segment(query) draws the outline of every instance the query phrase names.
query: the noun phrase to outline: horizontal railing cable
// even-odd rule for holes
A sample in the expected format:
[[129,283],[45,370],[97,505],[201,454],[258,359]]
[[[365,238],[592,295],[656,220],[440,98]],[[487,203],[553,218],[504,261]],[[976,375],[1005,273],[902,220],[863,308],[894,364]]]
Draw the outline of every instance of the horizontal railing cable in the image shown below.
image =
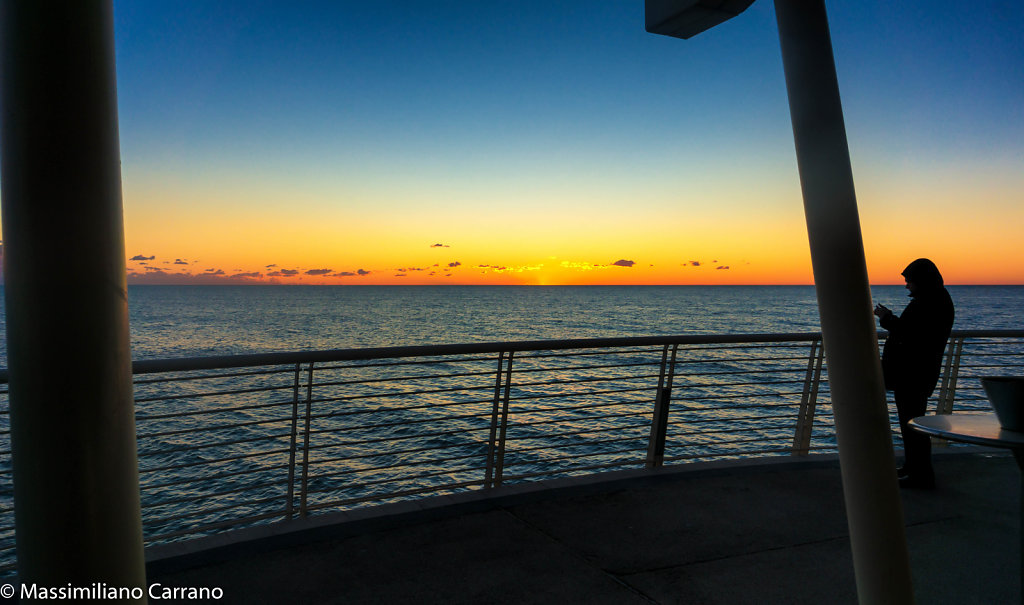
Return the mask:
[[[618,469],[639,469],[702,460],[836,451],[827,369],[819,333],[692,335],[480,343],[283,352],[133,362],[140,483],[146,544],[182,540],[329,511]],[[988,407],[977,377],[994,373],[1019,374],[1024,366],[1024,330],[955,330],[945,357],[939,399],[954,412],[977,412]],[[0,368],[0,575],[15,570],[7,371]]]

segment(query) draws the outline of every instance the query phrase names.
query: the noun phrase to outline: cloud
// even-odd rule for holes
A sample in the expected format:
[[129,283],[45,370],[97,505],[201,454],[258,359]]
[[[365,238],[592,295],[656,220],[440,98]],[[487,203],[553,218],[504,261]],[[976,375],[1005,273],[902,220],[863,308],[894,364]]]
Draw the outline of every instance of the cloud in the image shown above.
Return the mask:
[[279,265],[275,264],[269,264],[264,267],[268,269],[275,268]]
[[147,268],[147,272],[141,273],[132,271],[127,274],[128,284],[182,285],[215,285],[222,284],[245,285],[263,283],[259,273],[243,273],[238,275],[226,276],[223,271],[194,274],[186,272],[175,273],[156,268]]
[[288,277],[297,275],[299,272],[298,270],[288,269],[281,269],[276,271],[268,273],[267,276],[282,277]]
[[455,262],[449,262],[447,266],[451,268],[453,268],[461,266],[461,262],[457,261],[453,261]]
[[127,277],[130,283],[187,283],[187,281],[195,277],[188,273],[171,273],[159,268],[151,267],[146,266],[144,274],[133,271],[128,273]]
[[238,273],[231,276],[233,278],[242,278],[259,279],[263,277],[263,274],[259,272],[244,272],[242,273]]
[[175,259],[174,264],[179,265],[187,265],[189,264],[186,260],[180,259]]
[[608,267],[605,265],[597,265],[585,262],[560,261],[560,265],[562,268],[571,269],[579,271],[589,271]]
[[133,261],[144,261],[155,260],[156,256],[147,256],[149,257],[139,254],[141,255],[135,255],[128,260]]
[[689,261],[689,265],[696,267],[700,267],[701,266],[701,262],[699,261],[691,261],[693,260]]
[[474,266],[477,269],[481,269],[480,274],[495,273],[521,273],[525,271],[532,271],[539,270],[543,265],[532,266],[522,265],[513,266],[499,265],[482,264]]
[[728,270],[731,268],[728,266],[718,266],[717,265],[716,270]]
[[446,244],[439,243],[435,243],[430,246],[432,248],[449,248],[450,246]]
[[224,275],[226,274],[223,270],[219,269],[216,270],[209,274],[211,275],[220,276],[220,275]]
[[305,271],[306,275],[316,276],[321,275],[325,275],[330,273],[334,270],[330,269],[313,269]]
[[635,261],[631,260],[620,259],[611,264],[615,266],[626,267],[632,267],[635,263]]
[[346,277],[363,276],[367,275],[372,272],[361,269],[357,271],[341,271],[331,274],[331,277]]

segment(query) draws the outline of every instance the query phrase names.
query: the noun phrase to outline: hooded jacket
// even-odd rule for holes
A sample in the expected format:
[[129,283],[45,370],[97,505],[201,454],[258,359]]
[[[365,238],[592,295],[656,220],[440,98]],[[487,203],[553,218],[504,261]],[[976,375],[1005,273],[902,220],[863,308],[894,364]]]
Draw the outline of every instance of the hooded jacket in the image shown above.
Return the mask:
[[891,313],[879,319],[881,327],[889,332],[883,350],[882,363],[886,386],[890,390],[920,390],[930,394],[937,382],[940,373],[943,353],[953,325],[955,312],[953,303],[937,267],[929,259],[918,259],[909,264],[902,273],[907,281],[915,283],[915,291],[911,292],[912,300],[898,317]]

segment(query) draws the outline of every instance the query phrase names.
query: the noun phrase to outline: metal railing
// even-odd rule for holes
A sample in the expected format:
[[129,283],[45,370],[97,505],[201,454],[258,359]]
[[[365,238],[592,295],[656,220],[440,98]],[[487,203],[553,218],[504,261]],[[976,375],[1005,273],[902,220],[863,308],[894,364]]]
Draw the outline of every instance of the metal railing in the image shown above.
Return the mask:
[[[826,368],[820,334],[762,334],[596,339],[361,349],[143,361],[133,363],[143,522],[148,545],[330,511],[508,484],[630,468],[639,469],[698,460],[836,451]],[[955,331],[948,345],[935,398],[937,413],[988,409],[977,376],[1024,372],[1024,331]],[[14,538],[6,372],[0,373],[0,517],[0,571],[12,571]]]

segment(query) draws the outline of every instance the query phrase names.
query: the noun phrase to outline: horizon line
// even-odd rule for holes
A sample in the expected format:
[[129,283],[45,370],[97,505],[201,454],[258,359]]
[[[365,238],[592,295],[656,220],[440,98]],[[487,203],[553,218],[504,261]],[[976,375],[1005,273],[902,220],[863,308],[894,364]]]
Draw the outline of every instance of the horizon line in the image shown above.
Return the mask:
[[[357,287],[441,287],[446,288],[469,287],[602,287],[765,287],[815,287],[815,283],[757,283],[735,284],[706,283],[698,284],[617,284],[613,283],[601,284],[456,284],[449,283],[423,284],[333,284],[299,283],[156,283],[130,283],[126,285],[137,287],[222,287],[226,286],[237,287]],[[1023,287],[1024,283],[945,283],[945,287]],[[904,283],[874,283],[869,286],[905,286]],[[5,285],[0,281],[0,286]]]

